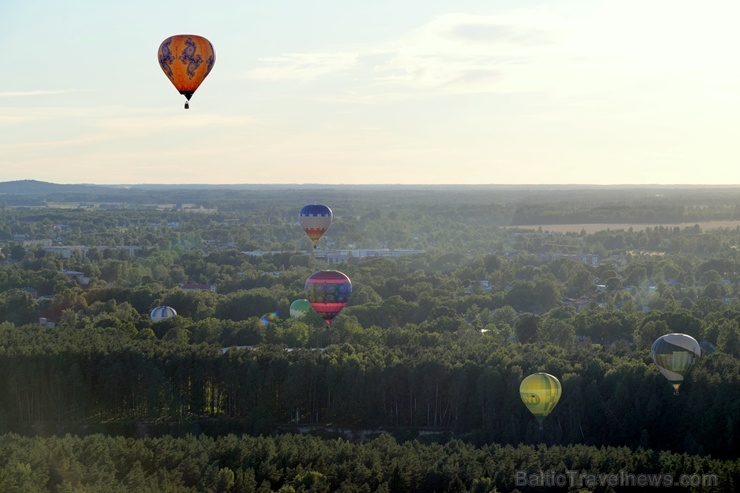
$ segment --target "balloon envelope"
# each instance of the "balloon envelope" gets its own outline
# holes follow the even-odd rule
[[[539,372],[528,376],[524,378],[520,385],[520,395],[522,400],[528,409],[536,418],[542,429],[542,422],[558,403],[562,390],[561,385],[558,379],[552,375],[543,372]]]
[[[335,318],[348,302],[352,289],[351,281],[346,275],[338,271],[333,270],[319,271],[309,276],[305,283],[305,290],[308,300],[317,313],[322,316],[329,326],[333,318]]]
[[[165,305],[161,305],[154,308],[150,313],[150,317],[153,322],[158,322],[171,317],[177,315],[177,313],[174,308]]]
[[[294,318],[300,318],[304,316],[308,311],[312,309],[310,302],[306,299],[297,299],[291,303],[290,308],[290,316]]]
[[[678,390],[686,375],[695,362],[701,355],[701,348],[698,342],[692,337],[688,335],[679,333],[670,333],[662,336],[655,340],[651,348],[651,355],[654,362],[662,373],[668,380],[673,385],[675,393],[678,394]]]
[[[325,205],[311,204],[303,207],[299,213],[299,223],[314,244],[314,248],[316,248],[317,243],[329,227],[331,223],[333,215],[331,209]]]
[[[212,69],[215,62],[215,52],[211,43],[204,37],[191,34],[181,34],[168,37],[160,45],[158,51],[158,59],[160,66],[177,90],[189,100]]]
[[[271,322],[278,319],[279,317],[279,311],[276,311],[262,316],[260,319],[260,323],[263,328],[267,328]]]

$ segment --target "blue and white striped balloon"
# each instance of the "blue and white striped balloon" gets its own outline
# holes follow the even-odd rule
[[[171,317],[178,315],[174,308],[165,305],[161,305],[154,308],[150,313],[150,317],[153,322],[158,322]]]

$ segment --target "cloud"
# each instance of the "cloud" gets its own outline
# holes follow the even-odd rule
[[[476,22],[474,23],[464,23],[453,26],[449,33],[451,37],[466,41],[482,43],[483,42],[507,43],[525,46],[547,45],[553,43],[556,39],[552,32],[540,29],[529,29],[518,26],[506,25],[494,23]]]
[[[402,100],[428,99],[447,95],[533,93],[562,100],[607,99],[638,87],[674,86],[676,81],[705,80],[727,80],[729,86],[740,78],[736,46],[740,33],[728,26],[736,16],[722,16],[724,10],[734,13],[740,9],[727,2],[711,3],[715,8],[702,9],[689,2],[671,2],[660,0],[649,6],[635,0],[605,1],[572,14],[554,5],[506,12],[499,15],[479,15],[451,13],[438,16],[393,39],[355,47],[352,51],[287,53],[259,60],[259,66],[247,75],[252,78],[275,81],[297,82],[316,81],[323,83],[310,85],[314,98],[335,102],[372,104]],[[708,71],[695,71],[691,67],[705,67],[720,76],[715,77]]]
[[[85,146],[91,144],[111,140],[102,135],[83,135],[83,136],[66,139],[59,139],[38,141],[26,142],[15,142],[6,144],[0,143],[0,150],[9,151],[31,150],[35,151],[43,149],[54,148],[56,149]]]
[[[308,81],[317,79],[330,74],[347,70],[357,62],[357,55],[352,53],[298,53],[296,54],[286,54],[275,57],[264,58],[258,59],[262,66],[247,73],[247,78],[266,80],[291,80]]]
[[[115,106],[90,108],[78,107],[57,107],[25,109],[21,112],[8,109],[7,113],[0,107],[0,129],[7,128],[3,133],[4,138],[16,127],[23,125],[33,125],[38,131],[33,134],[32,140],[0,139],[0,150],[9,151],[86,148],[102,142],[123,142],[133,139],[159,138],[161,134],[180,134],[186,139],[214,130],[226,134],[230,129],[237,130],[254,125],[257,120],[248,116],[201,113],[195,118],[183,117],[180,113],[163,116],[161,110],[141,110]],[[64,128],[59,127],[59,121],[64,121]]]
[[[54,95],[70,93],[75,91],[69,90],[35,90],[33,91],[10,91],[0,92],[0,98],[7,98],[24,97],[35,96]]]
[[[241,127],[254,124],[256,120],[247,116],[237,116],[210,114],[199,114],[197,118],[184,118],[180,116],[174,116],[164,117],[147,114],[127,116],[119,118],[106,118],[100,120],[98,126],[104,129],[124,133],[128,136],[135,135],[149,135],[153,133],[176,131],[182,129],[191,129],[206,128],[211,129],[221,127]]]
[[[420,32],[424,32],[454,42],[464,42],[469,49],[473,45],[485,50],[492,48],[498,51],[507,46],[525,48],[554,45],[562,40],[562,22],[556,17],[546,11],[536,10],[532,11],[492,16],[480,16],[465,14],[447,14],[438,17],[421,28]]]
[[[7,122],[42,122],[46,120],[52,120],[63,119],[68,122],[94,118],[108,112],[119,112],[123,109],[119,107],[96,107],[74,106],[29,106],[17,107],[8,106],[4,107],[0,107],[0,123]]]
[[[548,15],[538,12],[506,16],[479,16],[463,14],[448,14],[437,17],[399,38],[362,47],[353,52],[303,53],[290,53],[259,60],[260,66],[247,74],[248,78],[278,81],[311,81],[332,79],[335,84],[341,84],[339,92],[333,85],[329,99],[364,102],[405,98],[420,98],[443,94],[486,92],[508,89],[501,85],[509,73],[515,72],[517,65],[530,63],[557,44],[563,35],[557,31],[558,23]]]

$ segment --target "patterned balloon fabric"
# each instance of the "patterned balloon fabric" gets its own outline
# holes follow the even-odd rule
[[[329,227],[331,223],[333,215],[331,209],[325,205],[313,204],[303,206],[299,213],[299,222],[304,231],[312,241],[315,247],[320,239]]]
[[[158,322],[170,317],[177,315],[177,313],[174,308],[165,305],[161,305],[154,308],[150,313],[150,317],[153,322]]]
[[[352,291],[352,287],[350,279],[344,274],[338,271],[330,270],[326,271],[319,271],[313,274],[306,280],[305,287],[306,296],[314,310],[322,316],[330,326],[331,320],[335,318],[348,302]]]
[[[211,71],[215,63],[215,52],[211,43],[204,37],[192,34],[181,34],[168,37],[162,42],[158,50],[158,59],[160,66],[177,90],[189,100]]]

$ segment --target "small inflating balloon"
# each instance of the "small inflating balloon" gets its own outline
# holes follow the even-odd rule
[[[310,302],[306,299],[297,299],[291,303],[289,310],[290,316],[293,318],[300,318],[306,315],[312,308]]]
[[[177,315],[177,313],[174,308],[165,305],[161,305],[154,308],[150,313],[150,317],[153,322],[159,322],[163,320]]]

